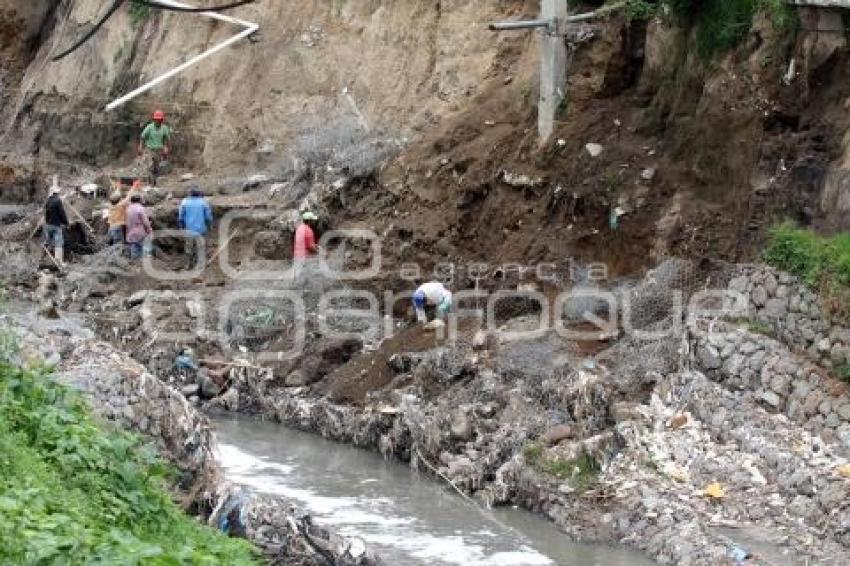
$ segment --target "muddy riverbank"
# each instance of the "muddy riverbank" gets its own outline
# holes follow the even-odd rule
[[[263,493],[281,495],[296,501],[313,515],[318,523],[331,526],[341,534],[360,537],[389,564],[422,565],[494,566],[575,565],[619,566],[646,565],[652,563],[635,552],[612,547],[574,543],[543,517],[510,507],[489,509],[463,499],[444,484],[370,451],[361,450],[266,421],[220,414],[211,417],[218,442],[218,457],[227,478]]]

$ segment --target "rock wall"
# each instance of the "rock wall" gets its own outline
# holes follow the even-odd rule
[[[736,305],[736,319],[731,322],[714,322],[709,326],[697,328],[690,336],[693,365],[712,379],[733,390],[751,392],[758,403],[772,412],[781,413],[827,441],[833,441],[850,456],[850,386],[836,375],[835,369],[850,363],[850,331],[828,320],[816,294],[794,276],[763,265],[744,265],[735,267],[728,284],[731,299],[744,300]]]
[[[746,300],[747,316],[756,322],[769,325],[781,341],[793,347],[805,350],[807,354],[827,368],[850,364],[850,330],[829,321],[816,294],[796,277],[762,265],[744,265],[738,267],[728,286],[729,290],[741,294]]]
[[[781,413],[827,441],[835,441],[838,447],[842,447],[846,456],[850,456],[850,388],[811,361],[792,353],[786,346],[771,338],[729,325],[715,327],[713,332],[705,334],[697,333],[693,345],[695,365],[712,379],[734,390],[750,391],[760,404],[772,412]]]

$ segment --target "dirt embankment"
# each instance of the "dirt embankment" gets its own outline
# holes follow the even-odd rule
[[[488,21],[535,13],[534,2],[520,0],[498,3],[424,3],[413,0],[385,2],[260,2],[231,11],[232,15],[261,25],[259,33],[194,67],[114,113],[103,110],[107,102],[238,32],[236,28],[195,15],[130,9],[129,2],[86,45],[60,62],[48,62],[49,57],[74,42],[107,8],[100,0],[56,1],[55,15],[36,29],[35,53],[15,57],[15,69],[26,69],[15,103],[1,107],[6,133],[1,149],[63,161],[82,161],[102,165],[121,157],[154,106],[164,109],[178,136],[175,148],[180,159],[204,169],[226,170],[248,167],[289,168],[293,148],[309,152],[319,145],[343,145],[362,130],[395,139],[423,129],[460,110],[486,81],[500,44],[531,45],[529,36],[499,37],[485,30]],[[13,24],[23,8],[8,9]]]
[[[709,63],[696,54],[694,35],[671,21],[629,22],[618,15],[594,25],[573,47],[567,100],[551,141],[539,148],[535,133],[538,55],[533,33],[489,33],[486,22],[535,14],[536,3],[516,1],[480,6],[405,2],[317,6],[311,2],[260,4],[237,11],[237,15],[261,22],[262,33],[191,70],[114,114],[101,111],[106,100],[227,36],[230,30],[181,15],[152,14],[138,21],[122,9],[85,48],[59,63],[46,63],[46,58],[100,12],[99,2],[59,4],[27,40],[17,38],[17,69],[26,69],[17,101],[5,105],[4,149],[38,158],[37,177],[72,164],[128,164],[131,143],[152,106],[164,107],[177,134],[175,163],[219,178],[224,172],[264,170],[272,179],[310,181],[329,176],[363,177],[346,185],[327,203],[335,226],[370,228],[393,245],[383,248],[390,268],[410,259],[429,269],[439,261],[533,262],[576,259],[606,262],[612,276],[639,272],[666,255],[744,259],[752,257],[769,225],[784,216],[829,229],[841,228],[846,196],[843,158],[848,90],[843,39],[831,32],[836,16],[828,11],[803,11],[797,36],[776,32],[767,18],[759,17],[742,46]],[[610,228],[611,213],[622,210],[616,231]],[[599,156],[590,155],[586,144],[601,145]]]
[[[556,261],[571,257],[607,263],[613,276],[644,270],[666,255],[743,260],[754,257],[770,224],[786,218],[819,226],[836,226],[843,222],[833,207],[820,203],[825,185],[839,201],[844,177],[834,170],[848,125],[845,109],[850,87],[841,77],[848,62],[841,43],[831,42],[828,31],[817,32],[818,16],[794,38],[775,31],[767,19],[759,17],[745,43],[724,57],[707,63],[698,56],[687,31],[659,19],[645,25],[614,19],[599,27],[595,39],[577,45],[569,75],[569,99],[552,139],[540,149],[535,137],[535,77],[523,72],[532,63],[524,52],[508,49],[500,52],[494,72],[498,78],[477,94],[463,112],[444,120],[335,211],[341,217],[403,243],[394,248],[405,261],[419,261],[429,267],[445,258],[496,263]],[[615,231],[609,227],[610,214],[619,207],[624,212]],[[595,158],[584,146],[599,143],[602,152]],[[796,73],[785,79],[790,64]]]

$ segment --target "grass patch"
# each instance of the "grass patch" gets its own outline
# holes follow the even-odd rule
[[[246,540],[229,538],[189,517],[171,500],[165,487],[176,477],[173,469],[162,462],[150,447],[145,446],[138,436],[119,431],[105,431],[96,424],[79,394],[57,383],[48,372],[40,370],[28,371],[2,364],[0,368],[0,522],[3,526],[3,535],[0,539],[0,564],[139,564],[162,565],[193,564],[256,564],[258,555]]]
[[[830,237],[819,236],[810,230],[797,227],[791,223],[787,222],[771,228],[767,246],[763,253],[763,258],[767,263],[797,276],[805,283],[818,292],[828,313],[845,322],[850,320],[850,243],[850,234],[842,234]]]
[[[595,482],[601,470],[599,463],[588,453],[584,452],[574,459],[566,459],[558,457],[545,457],[543,446],[539,443],[533,442],[524,447],[523,454],[527,463],[534,468],[559,480],[567,482],[572,488],[582,492]]]
[[[776,331],[770,324],[746,318],[739,318],[730,322],[753,333],[758,334],[776,339]]]
[[[542,457],[543,453],[543,448],[541,444],[533,442],[526,445],[523,450],[523,454],[526,460],[530,464],[535,464],[539,462]]]
[[[131,0],[129,9],[130,21],[132,28],[136,29],[151,17],[152,10],[150,6],[135,2]]]
[[[850,384],[850,365],[846,364],[835,367],[835,375],[841,380],[849,384]]]

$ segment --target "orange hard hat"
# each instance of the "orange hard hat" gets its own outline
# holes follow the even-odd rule
[[[156,120],[164,120],[165,116],[164,112],[160,110],[157,110],[153,112],[153,119]]]

